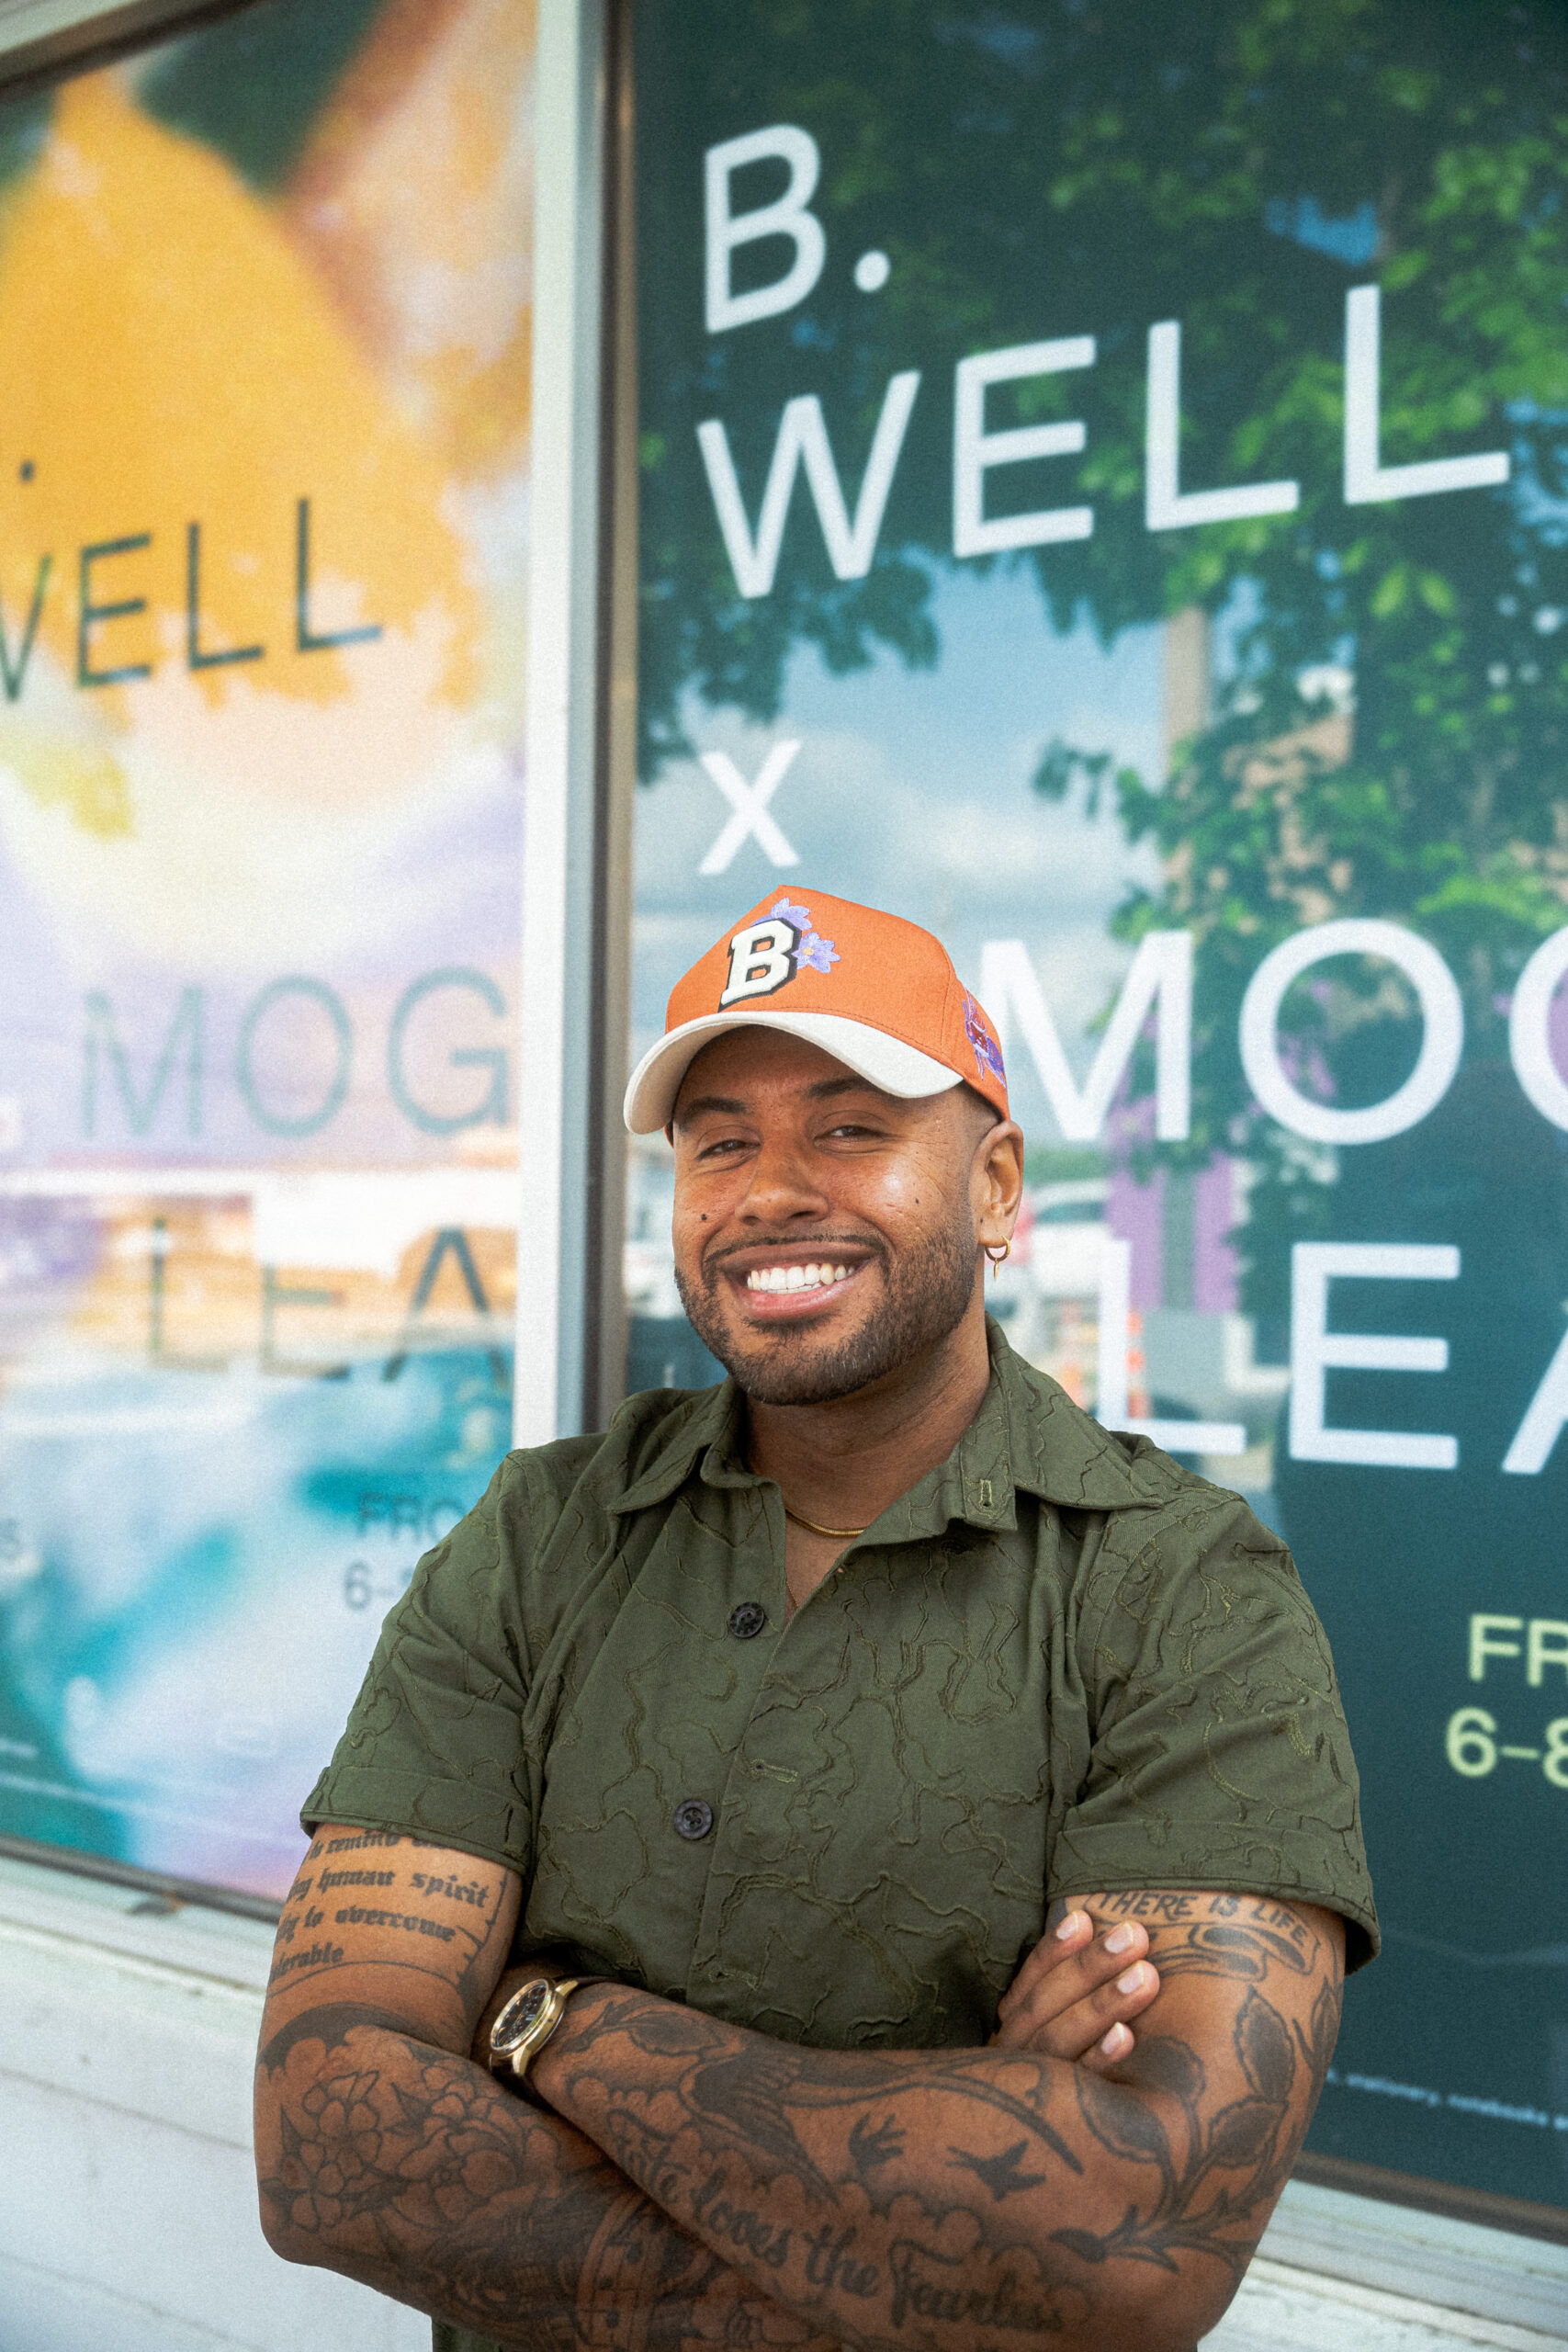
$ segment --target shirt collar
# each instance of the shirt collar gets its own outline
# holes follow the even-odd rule
[[[1021,1489],[1060,1507],[1095,1511],[1154,1507],[1168,1499],[1180,1475],[1146,1440],[1113,1437],[1077,1407],[1058,1384],[1013,1352],[998,1325],[987,1318],[991,1378],[978,1411],[947,1459],[931,1471],[874,1522],[877,1543],[937,1537],[953,1519],[990,1532],[1010,1531],[1017,1525],[1016,1491]],[[696,1468],[706,1485],[743,1488],[761,1482],[746,1465],[738,1442],[741,1399],[732,1378],[712,1389],[681,1396],[653,1432],[650,1455],[611,1509],[626,1513],[668,1501]]]
[[[1113,1437],[1077,1406],[1057,1383],[1014,1353],[998,1324],[987,1318],[991,1379],[980,1408],[946,1461],[926,1475],[875,1523],[878,1542],[935,1538],[953,1519],[989,1532],[1011,1531],[1017,1524],[1016,1494],[1021,1489],[1054,1505],[1075,1510],[1110,1510],[1152,1507],[1168,1499],[1179,1475],[1145,1439]]]
[[[761,1483],[744,1464],[738,1442],[741,1399],[733,1379],[728,1377],[713,1389],[681,1395],[652,1432],[650,1451],[637,1476],[609,1507],[618,1512],[629,1512],[666,1501],[683,1485],[700,1461],[702,1476],[711,1485],[735,1487]]]
[[[1006,1457],[1014,1486],[1065,1509],[1100,1510],[1155,1507],[1167,1502],[1187,1476],[1145,1437],[1112,1434],[1077,1406],[1058,1383],[1015,1354],[997,1324],[987,1321],[992,1364],[992,1395],[999,1395],[1006,1410]],[[978,1434],[982,1415],[971,1426],[958,1450]]]

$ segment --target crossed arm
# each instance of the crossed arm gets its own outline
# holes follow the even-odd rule
[[[257,2076],[257,2142],[264,2226],[280,2254],[336,2268],[505,2345],[659,2352],[717,2344],[979,2352],[1045,2332],[1085,2352],[1178,2352],[1213,2324],[1232,2295],[1292,2165],[1331,2052],[1338,2018],[1343,1929],[1326,1912],[1230,1895],[1156,1893],[1059,1905],[1008,1996],[994,2042],[983,2050],[877,2052],[797,2049],[619,1984],[581,1991],[531,2074],[538,2106],[506,2090],[467,2053],[498,1988],[517,1912],[519,1883],[508,1871],[412,1840],[322,1828],[282,1920]]]

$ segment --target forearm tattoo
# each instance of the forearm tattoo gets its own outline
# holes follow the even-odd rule
[[[506,2346],[684,2352],[716,2344],[832,2350],[673,2221],[570,2123],[531,2106],[464,2056],[416,2038],[393,2010],[336,1996],[344,1967],[330,1956],[336,1911],[358,1903],[387,1912],[396,1940],[381,1943],[376,1978],[394,1992],[407,1968],[426,1972],[433,1945],[456,2037],[464,2041],[490,1975],[477,1973],[492,1929],[481,1883],[425,1871],[416,1841],[364,1833],[315,1841],[286,1907],[274,1977],[292,2012],[265,2041],[258,2061],[258,2180],[273,2243],[295,2259],[326,2265]],[[433,1918],[454,1928],[452,1939],[422,1934],[420,1922]]]
[[[1266,1898],[1178,1893],[1102,1897],[1093,1906],[1101,1921],[1137,1917],[1150,1933],[1150,1953],[1165,1986],[1191,1974],[1230,1984],[1238,1993],[1229,2021],[1229,2052],[1205,2063],[1189,2041],[1156,2030],[1141,2036],[1118,2078],[1153,2094],[1134,2132],[1099,2076],[1079,2071],[1077,2087],[1085,2119],[1100,2142],[1157,2174],[1158,2192],[1096,2242],[1095,2261],[1119,2255],[1176,2269],[1182,2253],[1207,2255],[1227,2262],[1237,2282],[1294,2162],[1327,2073],[1338,2031],[1343,1980],[1340,1950],[1296,1910]]]
[[[847,2345],[964,2352],[1039,2333],[1093,2342],[1156,2310],[1202,2333],[1228,2301],[1292,2163],[1332,2050],[1340,1997],[1337,1950],[1293,1909],[1248,1898],[1177,1895],[1097,1903],[1101,1917],[1140,1905],[1162,1978],[1201,1977],[1209,1984],[1160,1997],[1128,2062],[1105,2077],[1026,2051],[836,2053],[783,2045],[634,1991],[600,1995],[540,2062],[543,2094],[680,2223],[804,2320]]]
[[[557,2119],[537,2114],[468,2062],[413,2041],[371,2012],[337,2005],[307,2011],[263,2051],[263,2069],[277,2093],[277,2135],[260,2188],[292,2251],[343,2270],[502,2345],[544,2347],[638,2346],[667,2352],[705,2342],[809,2346],[813,2332],[772,2305],[634,2188],[597,2150]]]

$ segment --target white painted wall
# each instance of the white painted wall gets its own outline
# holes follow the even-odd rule
[[[1259,2253],[1226,2317],[1204,2343],[1204,2352],[1460,2352],[1464,2346],[1496,2346],[1496,2352],[1556,2352],[1568,2343],[1568,2248],[1294,2181],[1288,2185]]]
[[[165,1915],[140,1913],[136,1893],[0,1860],[0,2352],[430,2352],[427,2320],[335,2275],[288,2266],[268,2249],[259,2229],[250,2142],[250,2078],[273,1936],[265,1925],[194,1907]]]

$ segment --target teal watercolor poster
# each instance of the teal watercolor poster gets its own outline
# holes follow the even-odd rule
[[[1421,0],[1224,0],[1221,6],[694,5],[638,13],[642,758],[637,856],[634,1053],[650,1041],[680,970],[774,884],[883,902],[938,931],[1000,1028],[1030,1153],[1030,1211],[995,1297],[1016,1346],[1113,1426],[1144,1428],[1284,1531],[1333,1642],[1355,1736],[1388,1956],[1349,1988],[1343,2041],[1312,2140],[1318,2151],[1562,2206],[1568,2188],[1568,1599],[1561,1531],[1568,1498],[1568,29],[1558,8]],[[626,1264],[632,1385],[712,1376],[678,1308],[667,1249],[669,1164],[658,1137],[634,1149]]]

